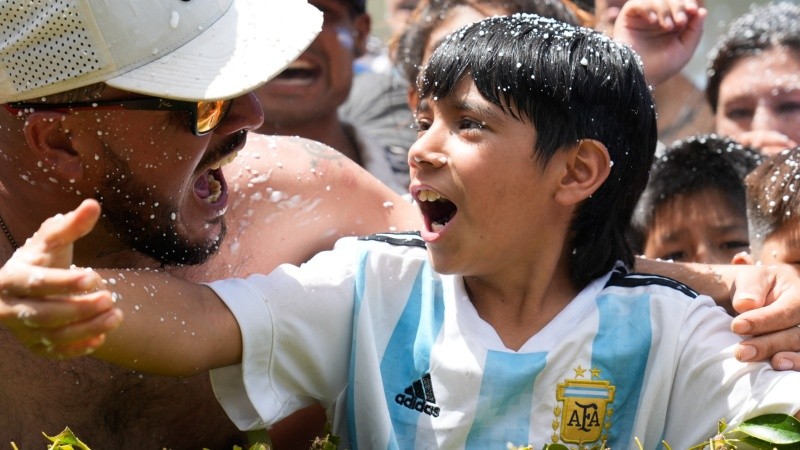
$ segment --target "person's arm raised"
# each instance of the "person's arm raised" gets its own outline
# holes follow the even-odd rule
[[[86,200],[73,212],[48,219],[0,270],[0,321],[36,354],[56,358],[69,358],[94,352],[95,357],[138,370],[165,375],[188,375],[240,362],[242,345],[238,326],[232,314],[211,289],[157,272],[82,269],[70,268],[73,242],[90,231],[99,217],[100,207],[96,201]]]
[[[622,8],[614,24],[612,33],[615,40],[630,45],[641,57],[646,78],[651,85],[657,86],[679,72],[688,62],[699,44],[707,11],[702,6],[702,1],[690,0],[629,0]]]

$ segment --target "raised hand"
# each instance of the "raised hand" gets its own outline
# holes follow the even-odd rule
[[[687,64],[699,44],[707,11],[702,7],[702,3],[695,0],[629,0],[621,9],[615,21],[612,33],[614,39],[629,45],[642,57],[645,75],[649,83],[656,86],[677,73]]]
[[[95,200],[86,200],[72,212],[53,217],[45,221],[34,235],[26,241],[0,270],[0,322],[36,354],[50,357],[65,358],[83,355],[91,352],[104,342],[106,333],[116,328],[122,319],[122,312],[115,308],[111,293],[104,289],[101,277],[91,269],[71,268],[73,245],[74,241],[90,232],[99,217],[100,206]]]

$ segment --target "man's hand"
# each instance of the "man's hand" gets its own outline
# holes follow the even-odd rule
[[[90,269],[71,269],[73,242],[91,231],[99,216],[100,206],[95,200],[86,200],[76,209],[68,214],[55,216],[45,221],[34,235],[19,249],[0,270],[0,322],[35,353],[50,357],[67,358],[90,353],[104,342],[105,334],[118,326],[122,317],[121,312],[114,307],[111,293],[103,289],[103,282],[99,275]]]
[[[699,0],[629,0],[621,9],[614,24],[612,35],[615,40],[630,45],[641,57],[646,78],[651,85],[656,86],[679,72],[688,62],[699,44],[707,11]]]
[[[734,284],[733,307],[741,314],[733,319],[732,330],[738,334],[751,337],[739,344],[735,354],[740,361],[754,361],[770,359],[773,367],[778,370],[800,370],[800,272],[797,267],[786,264],[773,266],[742,266],[747,268],[739,271]]]

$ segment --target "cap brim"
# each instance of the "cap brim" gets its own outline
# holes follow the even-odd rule
[[[302,53],[315,38],[321,29],[323,17],[321,12],[304,1],[294,1],[236,0],[227,12],[206,30],[184,45],[169,54],[126,73],[105,81],[110,86],[125,90],[154,96],[185,100],[210,100],[232,98],[251,91],[269,80],[285,68]]]

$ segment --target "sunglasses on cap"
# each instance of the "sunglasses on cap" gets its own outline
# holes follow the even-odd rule
[[[189,101],[177,100],[155,97],[140,99],[93,101],[58,103],[45,103],[15,102],[6,104],[6,108],[15,113],[22,112],[27,109],[63,110],[90,109],[100,108],[113,109],[167,111],[180,111],[189,113],[193,134],[197,136],[205,135],[217,127],[226,116],[232,103],[232,99],[211,101]]]

